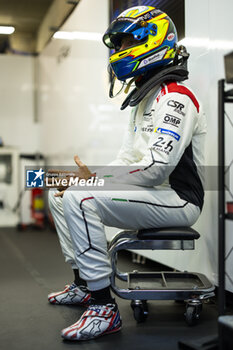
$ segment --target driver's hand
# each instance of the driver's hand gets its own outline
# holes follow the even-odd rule
[[[83,179],[88,180],[90,177],[94,176],[88,168],[80,159],[76,154],[74,157],[74,160],[76,164],[77,164],[79,168],[78,169],[78,175],[79,179]]]
[[[59,170],[50,169],[47,173],[51,175],[55,175],[57,179],[58,178],[66,178],[68,181],[70,177],[78,177],[79,179],[83,179],[87,180],[91,177],[96,175],[92,174],[90,170],[88,168],[80,159],[77,155],[74,155],[74,160],[78,167],[78,170],[74,172],[69,171]],[[59,192],[57,192],[53,195],[56,197],[63,197],[63,195],[68,186],[62,186],[58,188],[55,184],[54,186],[50,186],[51,188],[56,186]],[[49,184],[52,184],[52,180],[51,178],[47,180]]]

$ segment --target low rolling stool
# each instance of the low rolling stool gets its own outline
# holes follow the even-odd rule
[[[125,230],[115,235],[110,243],[109,250],[112,268],[111,283],[111,288],[116,295],[124,299],[132,300],[131,304],[136,322],[142,322],[146,319],[148,312],[147,300],[167,300],[186,301],[186,307],[185,318],[188,325],[193,325],[197,323],[201,313],[203,300],[214,296],[214,287],[205,275],[198,273],[183,271],[185,272],[140,272],[136,271],[130,272],[122,272],[117,269],[117,255],[120,250],[195,250],[195,240],[200,237],[199,233],[190,227],[171,227],[166,228],[145,229],[136,231],[130,230]],[[121,288],[116,285],[116,278],[128,283],[128,288]]]

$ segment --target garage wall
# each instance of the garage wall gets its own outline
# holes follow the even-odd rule
[[[200,1],[194,1],[186,0],[186,36],[191,38],[195,37],[199,38],[208,39],[208,45],[203,45],[199,47],[192,47],[190,44],[191,60],[190,69],[192,73],[190,82],[198,92],[202,99],[206,111],[208,126],[208,133],[206,147],[206,155],[207,165],[215,166],[217,164],[218,128],[217,120],[218,102],[218,96],[217,81],[225,77],[223,56],[227,53],[233,51],[233,40],[232,36],[233,26],[232,21],[233,3],[229,0],[224,0],[220,2],[216,0]],[[217,200],[218,202],[217,192],[211,191],[206,191],[206,204],[201,218],[199,224],[203,237],[202,242],[207,248],[200,256],[200,264],[206,263],[213,272],[213,279],[217,280],[217,236],[218,220],[217,213],[218,207]],[[226,166],[232,161],[233,134],[233,129],[226,118]],[[226,285],[229,290],[233,291],[233,251],[226,260],[227,268]],[[232,233],[233,225],[233,221],[226,221],[227,230],[226,255],[232,250],[233,244],[233,237]],[[213,188],[213,173],[209,172],[206,179],[207,187]],[[225,109],[233,122],[233,105],[228,104]],[[232,168],[230,173],[231,191],[233,191],[232,172]],[[229,194],[227,194],[227,200],[231,200]],[[227,89],[232,88],[232,86],[226,86]]]
[[[42,126],[42,142],[43,152],[48,156],[49,162],[55,165],[64,164],[73,165],[73,154],[78,154],[85,163],[94,165],[99,164],[106,164],[114,158],[121,142],[122,133],[125,127],[125,117],[128,113],[119,111],[119,105],[117,101],[111,102],[108,96],[108,76],[107,72],[108,58],[108,50],[101,41],[101,36],[107,28],[109,11],[108,6],[108,0],[98,0],[98,4],[90,0],[81,1],[62,29],[64,31],[94,32],[100,34],[100,40],[62,40],[54,39],[39,57],[38,67],[39,85],[39,119]]]
[[[34,58],[29,56],[7,55],[1,54],[0,59],[0,134],[6,146],[14,146],[22,153],[33,153],[39,151],[39,136],[40,128],[39,124],[35,122],[34,97]]]

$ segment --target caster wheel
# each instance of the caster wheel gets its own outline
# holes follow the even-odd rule
[[[200,313],[201,309],[199,306],[189,305],[187,305],[185,314],[184,314],[186,322],[189,325],[187,326],[192,326],[196,325],[200,317]]]
[[[137,322],[137,323],[141,323],[145,321],[148,315],[148,309],[147,302],[145,301],[132,301],[131,304],[131,306],[133,310],[134,317]]]

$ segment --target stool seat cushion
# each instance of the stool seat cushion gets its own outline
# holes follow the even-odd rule
[[[138,236],[137,234],[138,239],[143,240],[192,240],[200,238],[200,234],[196,231],[190,227],[165,227],[163,228],[157,228],[143,229],[138,231]]]

